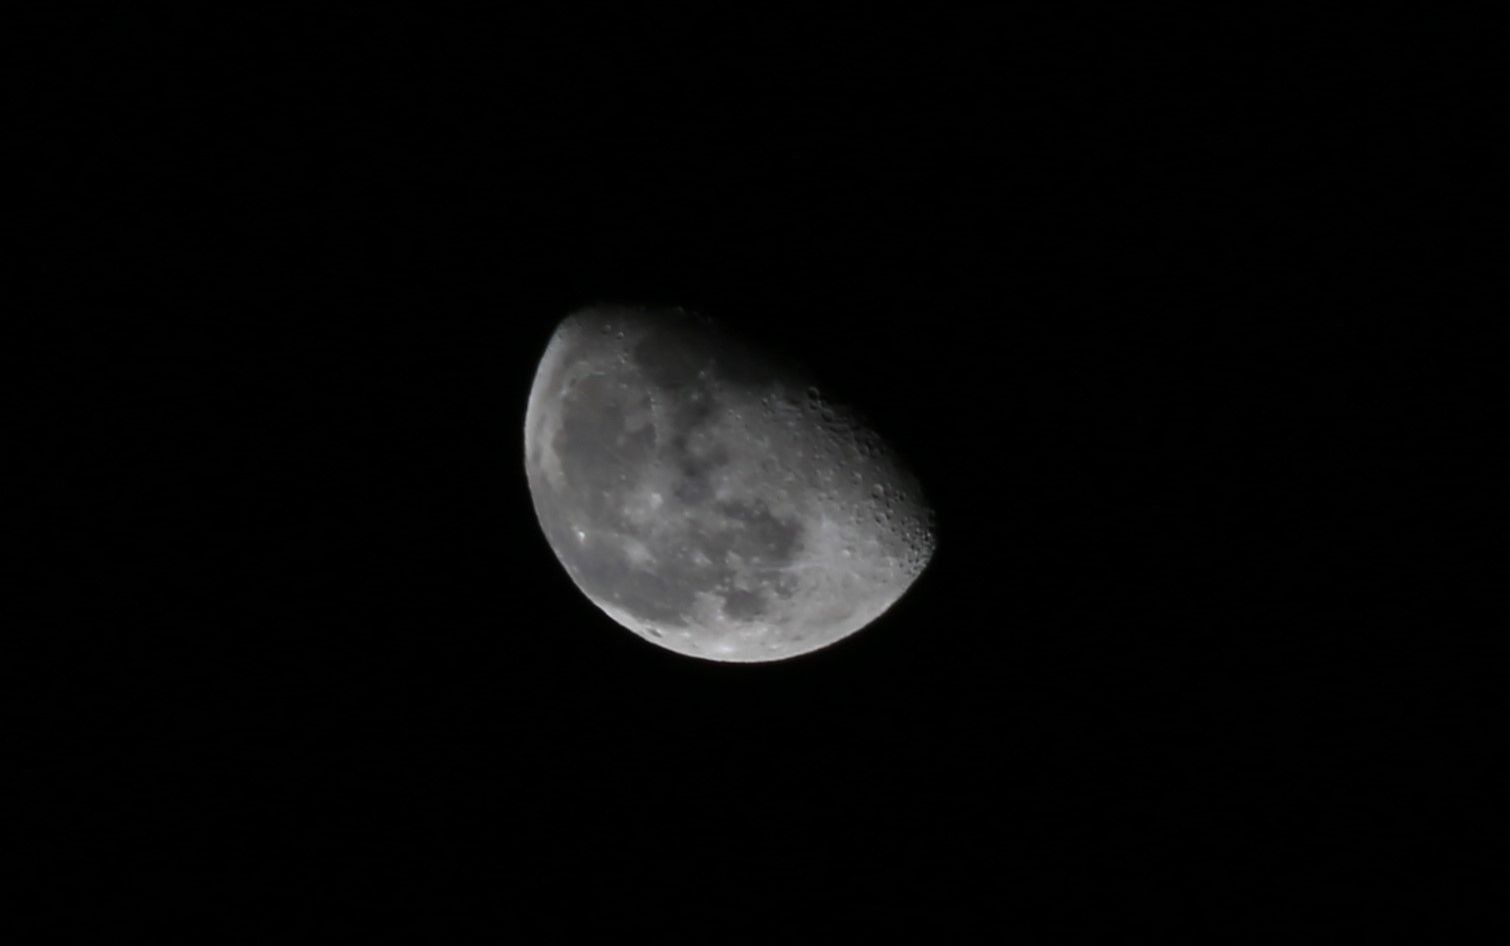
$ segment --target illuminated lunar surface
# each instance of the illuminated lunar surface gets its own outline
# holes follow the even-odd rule
[[[763,356],[707,320],[682,311],[599,307],[575,313],[562,322],[548,344],[532,386],[525,421],[526,468],[535,511],[550,545],[578,588],[607,615],[645,640],[685,655],[719,661],[770,662],[820,649],[868,625],[897,601],[926,566],[935,546],[932,516],[915,479],[879,436],[823,396],[807,377]]]

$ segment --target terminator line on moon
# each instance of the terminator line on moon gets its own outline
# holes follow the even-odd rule
[[[846,410],[829,403],[808,378],[756,352],[706,319],[679,309],[598,307],[578,312],[564,319],[547,346],[534,380],[525,417],[526,470],[535,510],[551,547],[579,589],[615,621],[652,643],[686,655],[720,661],[757,662],[783,659],[823,648],[868,625],[895,603],[924,569],[935,547],[932,515],[915,478],[887,445]]]

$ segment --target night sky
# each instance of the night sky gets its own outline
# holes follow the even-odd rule
[[[64,106],[42,109],[50,222],[36,244],[48,330],[36,426],[53,450],[53,605],[39,631],[50,647],[26,719],[50,730],[47,798],[69,809],[35,860],[70,901],[49,922],[155,923],[215,943],[224,928],[265,937],[393,931],[425,943],[485,935],[525,943],[576,940],[579,923],[621,935],[691,930],[704,941],[859,942],[899,929],[915,940],[1288,941],[1295,928],[1345,935],[1417,879],[1404,843],[1452,836],[1395,789],[1421,764],[1398,746],[1423,739],[1426,682],[1452,682],[1369,613],[1414,620],[1406,587],[1377,579],[1393,537],[1438,515],[1382,486],[1385,453],[1400,442],[1423,339],[1386,316],[1404,306],[1452,304],[1451,288],[1417,293],[1432,212],[1449,179],[1410,175],[1456,127],[1409,23],[1344,28],[942,18],[698,22],[586,16],[550,25],[364,12],[313,23],[263,17],[149,25],[124,19],[68,28],[49,64]],[[523,410],[539,354],[564,314],[597,302],[694,307],[800,356],[863,408],[912,463],[938,512],[939,548],[927,572],[881,621],[826,651],[766,666],[701,663],[649,646],[613,623],[572,586],[536,524],[523,469]],[[1412,663],[1421,687],[1393,682]]]

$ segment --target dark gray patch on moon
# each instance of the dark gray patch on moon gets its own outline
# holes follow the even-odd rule
[[[616,621],[660,645],[689,655],[729,661],[775,660],[826,646],[871,622],[899,598],[928,562],[934,543],[930,514],[915,480],[872,431],[821,398],[808,379],[777,365],[708,322],[680,310],[597,308],[570,315],[553,336],[537,373],[526,416],[526,467],[537,516],[554,551],[580,589]]]

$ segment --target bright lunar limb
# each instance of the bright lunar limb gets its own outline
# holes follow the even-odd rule
[[[535,509],[546,538],[577,587],[607,615],[648,641],[689,656],[721,661],[770,662],[820,649],[868,625],[895,603],[927,565],[935,545],[932,514],[915,479],[885,442],[842,407],[832,404],[803,374],[769,359],[705,319],[679,309],[596,307],[567,316],[550,340],[533,383],[525,419],[526,470]]]

